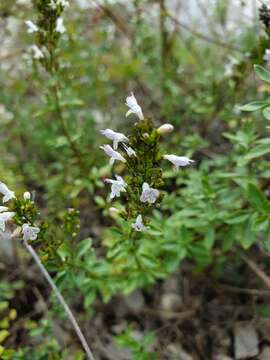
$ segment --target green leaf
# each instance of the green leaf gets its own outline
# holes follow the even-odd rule
[[[265,108],[264,108],[262,112],[264,117],[268,120],[270,120],[270,106],[269,106]]]
[[[4,341],[10,334],[7,330],[1,330],[0,333],[0,343],[1,345]]]
[[[249,220],[248,222],[243,224],[243,232],[240,238],[240,242],[242,246],[245,250],[249,249],[252,244],[256,241],[256,233],[253,232],[251,227],[251,223]]]
[[[140,253],[138,257],[141,264],[147,268],[151,269],[155,268],[159,265],[157,261],[154,257],[149,254]]]
[[[67,259],[66,258],[70,256],[71,254],[70,249],[67,243],[63,243],[57,250],[57,253],[63,262]]]
[[[253,205],[255,209],[259,211],[264,212],[268,210],[268,204],[264,194],[255,184],[251,183],[248,186],[247,193],[249,202]]]
[[[267,230],[266,230],[264,238],[265,240],[264,239],[265,243],[265,247],[266,249],[270,254],[270,225],[269,225]]]
[[[262,108],[270,105],[268,102],[264,101],[254,101],[240,107],[240,110],[250,112],[256,111],[261,109]]]
[[[79,242],[76,248],[76,256],[80,258],[81,257],[86,254],[89,249],[91,248],[92,242],[91,238],[87,238]]]
[[[215,239],[215,231],[214,227],[210,227],[212,228],[209,228],[204,238],[203,243],[206,249],[209,250],[213,247]]]
[[[254,65],[254,69],[258,77],[262,80],[268,83],[270,83],[270,71],[269,73],[266,69],[259,65]]]
[[[224,220],[225,222],[226,223],[231,225],[232,224],[238,224],[243,222],[251,215],[248,213],[243,212],[245,211],[238,211],[240,212],[235,212],[231,214],[230,214],[228,218]]]
[[[96,292],[94,291],[89,292],[85,297],[84,300],[84,306],[85,308],[89,308],[92,304],[94,301],[96,297]]]
[[[265,144],[260,144],[256,146],[247,153],[245,157],[248,160],[250,160],[254,158],[262,156],[268,153],[270,153],[270,143],[263,143]]]

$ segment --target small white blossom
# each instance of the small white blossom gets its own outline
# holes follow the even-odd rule
[[[132,224],[132,228],[136,231],[140,232],[144,230],[145,228],[145,227],[142,220],[142,216],[140,215],[138,215],[135,221],[136,222]]]
[[[27,32],[29,33],[33,33],[38,31],[39,30],[37,26],[30,20],[26,20],[28,21],[25,21],[25,23],[27,27]]]
[[[36,240],[39,232],[40,232],[40,229],[37,227],[30,226],[30,225],[26,223],[22,225],[23,240],[25,241],[32,240]]]
[[[157,129],[158,134],[159,133],[160,134],[164,134],[172,132],[174,129],[173,125],[169,124],[165,124],[161,126]]]
[[[31,199],[31,195],[30,192],[25,192],[23,195],[24,200],[30,200]]]
[[[31,53],[32,51],[33,57],[34,59],[39,60],[43,58],[44,58],[44,56],[42,52],[38,47],[39,46],[33,45],[30,47]]]
[[[147,202],[151,204],[155,203],[155,202],[159,196],[159,191],[156,189],[150,187],[148,183],[144,182],[142,186],[142,193],[140,197],[140,201],[144,203]]]
[[[56,22],[56,27],[55,31],[61,33],[59,34],[63,34],[66,30],[66,29],[63,22],[63,18],[61,17],[59,17]]]
[[[67,0],[51,0],[50,4],[49,5],[52,9],[56,9],[58,5],[59,6],[62,6],[64,9],[70,6],[69,1]]]
[[[0,215],[0,230],[5,231],[6,222],[11,220],[15,214],[15,212],[1,212]]]
[[[124,148],[126,152],[129,157],[134,156],[136,156],[136,152],[132,148],[127,146],[124,144],[123,143],[124,147]]]
[[[126,189],[125,189],[127,185],[121,176],[116,175],[116,180],[109,179],[105,179],[104,181],[111,184],[111,191],[110,198],[111,200],[115,198],[116,197],[120,197],[120,193],[122,192],[126,192]]]
[[[229,59],[229,62],[225,65],[224,70],[224,71],[225,76],[229,76],[228,77],[233,75],[233,69],[235,65],[239,64],[239,60],[236,58],[231,56],[227,59]]]
[[[7,202],[12,199],[16,197],[14,192],[8,189],[8,188],[4,183],[0,182],[0,194],[1,192],[4,196],[2,202],[3,200],[3,203]]]
[[[141,108],[138,104],[136,99],[133,93],[131,91],[131,96],[128,96],[126,99],[126,104],[129,108],[128,112],[126,113],[126,117],[133,113],[137,115],[140,120],[144,120],[144,116]]]
[[[264,61],[269,62],[270,60],[270,49],[266,49],[265,52],[264,57],[263,55],[263,60],[266,60]]]
[[[116,132],[110,129],[106,129],[104,130],[100,130],[101,134],[108,138],[108,139],[113,140],[113,148],[116,149],[118,148],[118,145],[120,142],[125,143],[125,142],[128,143],[129,141],[127,137],[123,134],[118,132]]]
[[[0,213],[4,212],[8,210],[8,207],[2,206],[0,206]]]
[[[186,166],[192,163],[194,163],[194,160],[188,158],[184,156],[178,156],[171,154],[169,155],[164,155],[163,158],[171,162],[176,168],[177,170],[180,167]]]
[[[113,148],[109,145],[104,145],[99,147],[109,156],[110,157],[111,157],[110,161],[110,165],[113,165],[115,160],[120,160],[118,161],[126,162],[125,158],[118,152],[112,149]]]

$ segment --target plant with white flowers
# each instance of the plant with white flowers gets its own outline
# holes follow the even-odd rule
[[[171,154],[162,154],[159,147],[159,142],[161,135],[172,132],[174,127],[170,124],[165,124],[156,129],[152,120],[144,117],[142,109],[133,93],[126,98],[126,104],[129,109],[125,116],[134,115],[140,120],[135,122],[132,133],[129,135],[122,134],[111,129],[100,130],[101,134],[113,142],[113,148],[108,144],[99,147],[111,158],[109,162],[112,167],[117,160],[125,164],[129,174],[123,179],[120,175],[115,175],[116,180],[109,179],[105,179],[105,182],[111,184],[110,201],[123,195],[126,201],[125,211],[119,214],[126,220],[130,222],[130,227],[136,232],[147,231],[147,225],[149,222],[149,216],[154,208],[158,207],[164,195],[160,188],[164,186],[163,177],[163,172],[161,166],[163,159],[170,161],[176,169],[192,164],[194,161],[184,156],[179,156]]]
[[[32,257],[41,272],[54,292],[58,300],[63,307],[79,339],[87,357],[90,360],[94,360],[92,352],[88,345],[86,340],[74,316],[62,295],[56,286],[53,280],[41,261],[37,253],[31,243],[37,240],[44,240],[45,223],[41,223],[38,227],[36,223],[39,217],[39,212],[34,202],[31,198],[30,192],[25,192],[22,197],[16,197],[14,192],[9,189],[6,184],[0,181],[0,193],[2,196],[2,202],[9,205],[7,206],[0,206],[0,231],[5,232],[8,225],[15,228],[11,236],[14,239],[21,239],[26,249]]]

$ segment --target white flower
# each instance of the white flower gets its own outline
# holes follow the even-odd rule
[[[188,158],[183,156],[177,156],[172,154],[170,155],[164,155],[163,158],[171,162],[176,168],[177,170],[180,167],[186,166],[192,163],[194,163],[194,160]]]
[[[122,143],[129,142],[128,138],[123,134],[118,132],[116,132],[110,129],[106,129],[104,130],[100,130],[101,134],[108,138],[108,139],[113,140],[113,148],[115,149],[119,148],[118,147],[119,142],[124,142]]]
[[[3,200],[3,203],[7,202],[12,199],[16,197],[14,192],[8,189],[8,188],[4,183],[0,182],[0,194],[1,192],[4,196],[2,202]]]
[[[263,60],[266,60],[264,61],[269,62],[270,60],[270,49],[266,49],[265,52],[264,57],[263,55]]]
[[[174,129],[173,125],[169,124],[165,124],[161,126],[157,129],[158,134],[159,133],[160,134],[164,134],[172,132]]]
[[[5,226],[7,221],[10,221],[15,214],[15,212],[1,212],[0,215],[0,229],[3,231],[5,231]]]
[[[225,65],[224,70],[225,77],[226,76],[232,76],[233,74],[233,69],[235,65],[239,64],[239,60],[236,58],[231,56],[227,59],[229,59],[229,62]]]
[[[4,206],[0,206],[0,213],[4,212],[8,210],[8,208]]]
[[[159,192],[157,189],[151,188],[150,188],[149,184],[145,182],[142,186],[142,193],[140,197],[140,201],[144,203],[147,202],[151,204],[155,203],[155,202],[159,196]]]
[[[22,225],[23,240],[25,241],[32,240],[36,240],[39,232],[40,232],[40,229],[37,227],[30,226],[30,225],[26,223]]]
[[[124,144],[123,145],[126,152],[129,157],[134,156],[136,156],[136,152],[130,147],[129,147]]]
[[[116,175],[116,180],[109,179],[105,179],[104,181],[111,184],[111,191],[110,198],[111,200],[115,198],[113,197],[120,197],[120,193],[122,192],[126,192],[126,189],[125,189],[127,185],[121,176]]]
[[[33,58],[37,60],[44,58],[44,56],[42,52],[36,45],[32,45],[30,48],[30,50],[31,50],[33,54]]]
[[[30,200],[31,199],[31,195],[30,192],[25,192],[23,195],[24,200]]]
[[[128,96],[126,99],[126,105],[130,108],[126,114],[126,117],[133,113],[137,115],[140,120],[144,120],[144,116],[141,108],[138,104],[136,99],[133,93],[131,91],[131,96]]]
[[[117,160],[124,162],[126,162],[125,158],[118,152],[112,149],[113,148],[109,145],[104,145],[99,147],[109,156],[110,157],[111,157],[110,161],[110,165],[113,165],[114,161]]]
[[[140,232],[144,230],[145,228],[145,227],[142,220],[142,216],[140,215],[138,215],[135,221],[136,222],[132,224],[132,228],[136,231]]]
[[[66,30],[66,29],[63,23],[63,18],[61,17],[59,17],[56,22],[56,27],[55,31],[61,33],[59,34],[63,34]]]
[[[33,33],[38,31],[39,30],[37,26],[30,20],[26,20],[28,21],[25,21],[25,23],[28,29],[27,30],[28,33]]]
[[[66,8],[70,6],[68,5],[70,5],[68,0],[51,0],[51,1],[49,5],[52,9],[56,9],[58,7],[56,6],[61,6],[65,9]]]

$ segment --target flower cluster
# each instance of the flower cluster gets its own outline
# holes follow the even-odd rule
[[[27,32],[30,34],[36,33],[38,38],[39,46],[36,44],[31,45],[29,49],[33,59],[38,60],[46,59],[47,55],[49,58],[49,48],[54,45],[60,35],[66,32],[63,19],[61,15],[65,8],[69,7],[69,0],[46,0],[44,1],[38,1],[37,6],[42,16],[40,18],[37,23],[37,24],[30,20],[26,20],[25,24],[27,27]],[[53,44],[49,44],[50,41]]]
[[[172,154],[166,154],[161,156],[158,144],[160,136],[173,131],[173,126],[170,124],[165,124],[156,129],[153,124],[152,120],[145,118],[142,109],[138,103],[133,93],[126,98],[126,104],[129,109],[126,114],[126,116],[133,114],[138,117],[139,121],[135,123],[133,133],[129,137],[123,134],[110,129],[101,130],[100,133],[113,142],[113,148],[108,143],[99,147],[110,157],[109,165],[113,165],[115,161],[119,161],[125,164],[130,173],[125,180],[120,176],[116,174],[115,179],[105,179],[105,183],[111,184],[110,200],[120,197],[124,192],[127,202],[126,211],[122,216],[128,220],[131,219],[133,222],[131,226],[135,231],[140,232],[146,230],[147,216],[153,206],[158,206],[162,199],[163,195],[161,191],[156,188],[163,186],[162,171],[160,164],[162,159],[168,160],[173,164],[175,169],[192,164],[194,161],[184,156],[179,156]]]
[[[15,211],[9,211],[9,208],[5,206],[0,206],[0,229],[3,233],[6,229],[6,223],[13,221],[19,223],[23,222],[21,226],[14,231],[17,236],[21,233],[24,241],[36,240],[40,231],[40,228],[35,226],[29,221],[24,221],[27,220],[25,216],[21,216]],[[6,203],[12,200],[18,201],[14,192],[9,189],[4,183],[0,182],[0,193],[3,195],[2,202]],[[31,198],[31,194],[28,192],[24,192],[23,198],[25,203],[29,202],[32,203]],[[17,221],[14,220],[17,216]]]

